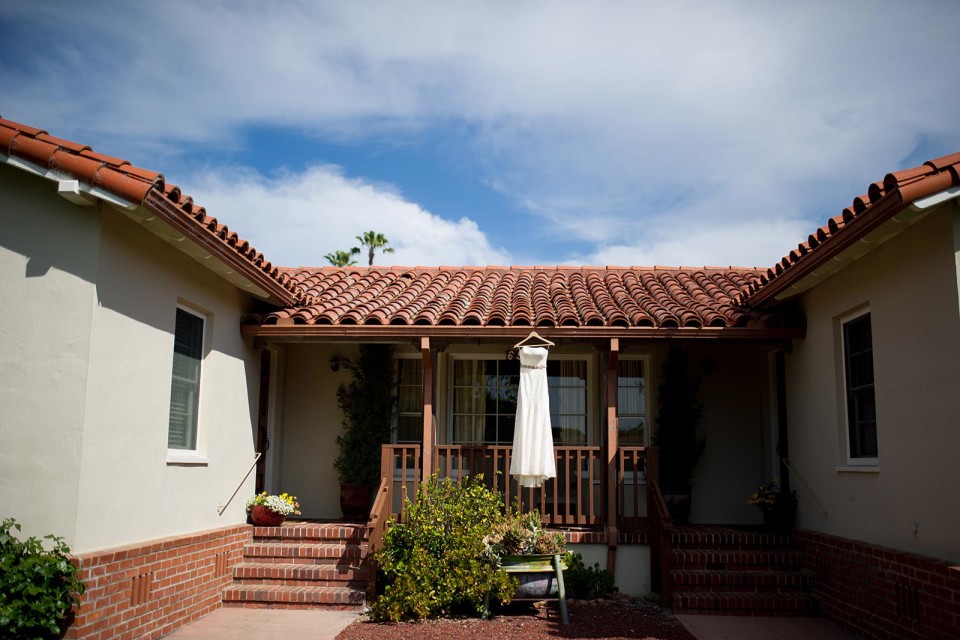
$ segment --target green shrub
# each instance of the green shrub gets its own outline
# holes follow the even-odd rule
[[[600,568],[599,563],[594,563],[594,567],[588,567],[584,564],[582,556],[578,553],[571,553],[568,557],[567,568],[564,572],[564,583],[568,596],[572,598],[589,600],[608,597],[618,591],[614,578],[607,570]]]
[[[431,618],[464,613],[479,615],[484,612],[487,596],[508,602],[516,591],[516,582],[484,556],[484,536],[503,519],[501,495],[485,487],[480,476],[457,483],[447,479],[439,482],[434,476],[420,485],[415,502],[406,501],[406,517],[404,522],[390,522],[383,545],[376,558],[385,581],[384,590],[371,607],[371,619],[394,621]]]
[[[45,551],[42,540],[32,537],[21,542],[10,530],[20,531],[20,525],[12,518],[7,518],[0,526],[0,627],[12,638],[58,638],[63,624],[73,604],[78,604],[86,586],[79,578],[79,568],[72,564],[68,557],[70,550],[60,537],[49,535],[43,538],[52,542],[52,549]]]

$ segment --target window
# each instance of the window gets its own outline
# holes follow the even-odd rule
[[[848,438],[850,459],[863,463],[874,462],[878,457],[878,449],[871,320],[869,312],[845,322],[842,324]]]
[[[627,359],[621,358],[618,362],[618,421],[619,443],[623,445],[645,446],[648,442],[647,413],[647,404],[645,388],[644,368],[645,362],[639,359]]]
[[[168,448],[178,450],[196,450],[201,366],[203,348],[204,318],[194,313],[178,307],[176,317],[168,433]]]
[[[455,359],[453,366],[453,403],[452,440],[453,444],[511,444],[513,440],[520,375],[520,360],[487,359],[483,360]],[[547,362],[548,388],[554,443],[560,445],[587,444],[587,394],[586,390],[587,364],[585,360],[555,359]]]
[[[394,435],[396,443],[421,442],[423,435],[423,361],[419,358],[396,358],[395,363],[396,399],[395,430]]]

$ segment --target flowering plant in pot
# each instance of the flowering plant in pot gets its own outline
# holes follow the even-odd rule
[[[764,523],[767,528],[775,531],[784,532],[792,530],[795,525],[795,516],[798,499],[796,491],[785,492],[780,486],[777,479],[760,484],[758,488],[747,500],[747,504],[755,506],[763,513]]]
[[[279,526],[289,514],[300,515],[299,504],[296,497],[285,492],[278,495],[268,495],[265,491],[249,499],[246,504],[246,510],[253,524],[257,526]]]

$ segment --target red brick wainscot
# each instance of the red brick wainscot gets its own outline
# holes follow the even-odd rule
[[[833,620],[858,637],[880,640],[955,640],[960,638],[960,566],[947,561],[815,532],[805,530],[795,532],[793,537],[802,553],[804,570],[810,575],[813,592],[821,598],[824,615]]]
[[[158,539],[127,546],[88,553],[76,557],[87,589],[65,638],[81,640],[126,640],[159,638],[221,607],[222,593],[231,580],[232,566],[241,559],[243,545],[252,539],[252,526],[236,525],[186,535]]]

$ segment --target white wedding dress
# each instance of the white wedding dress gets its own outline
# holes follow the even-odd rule
[[[510,473],[523,487],[540,487],[545,479],[555,477],[556,473],[551,426],[547,375],[546,368],[548,349],[541,347],[522,346],[519,354],[521,366],[514,437]]]

